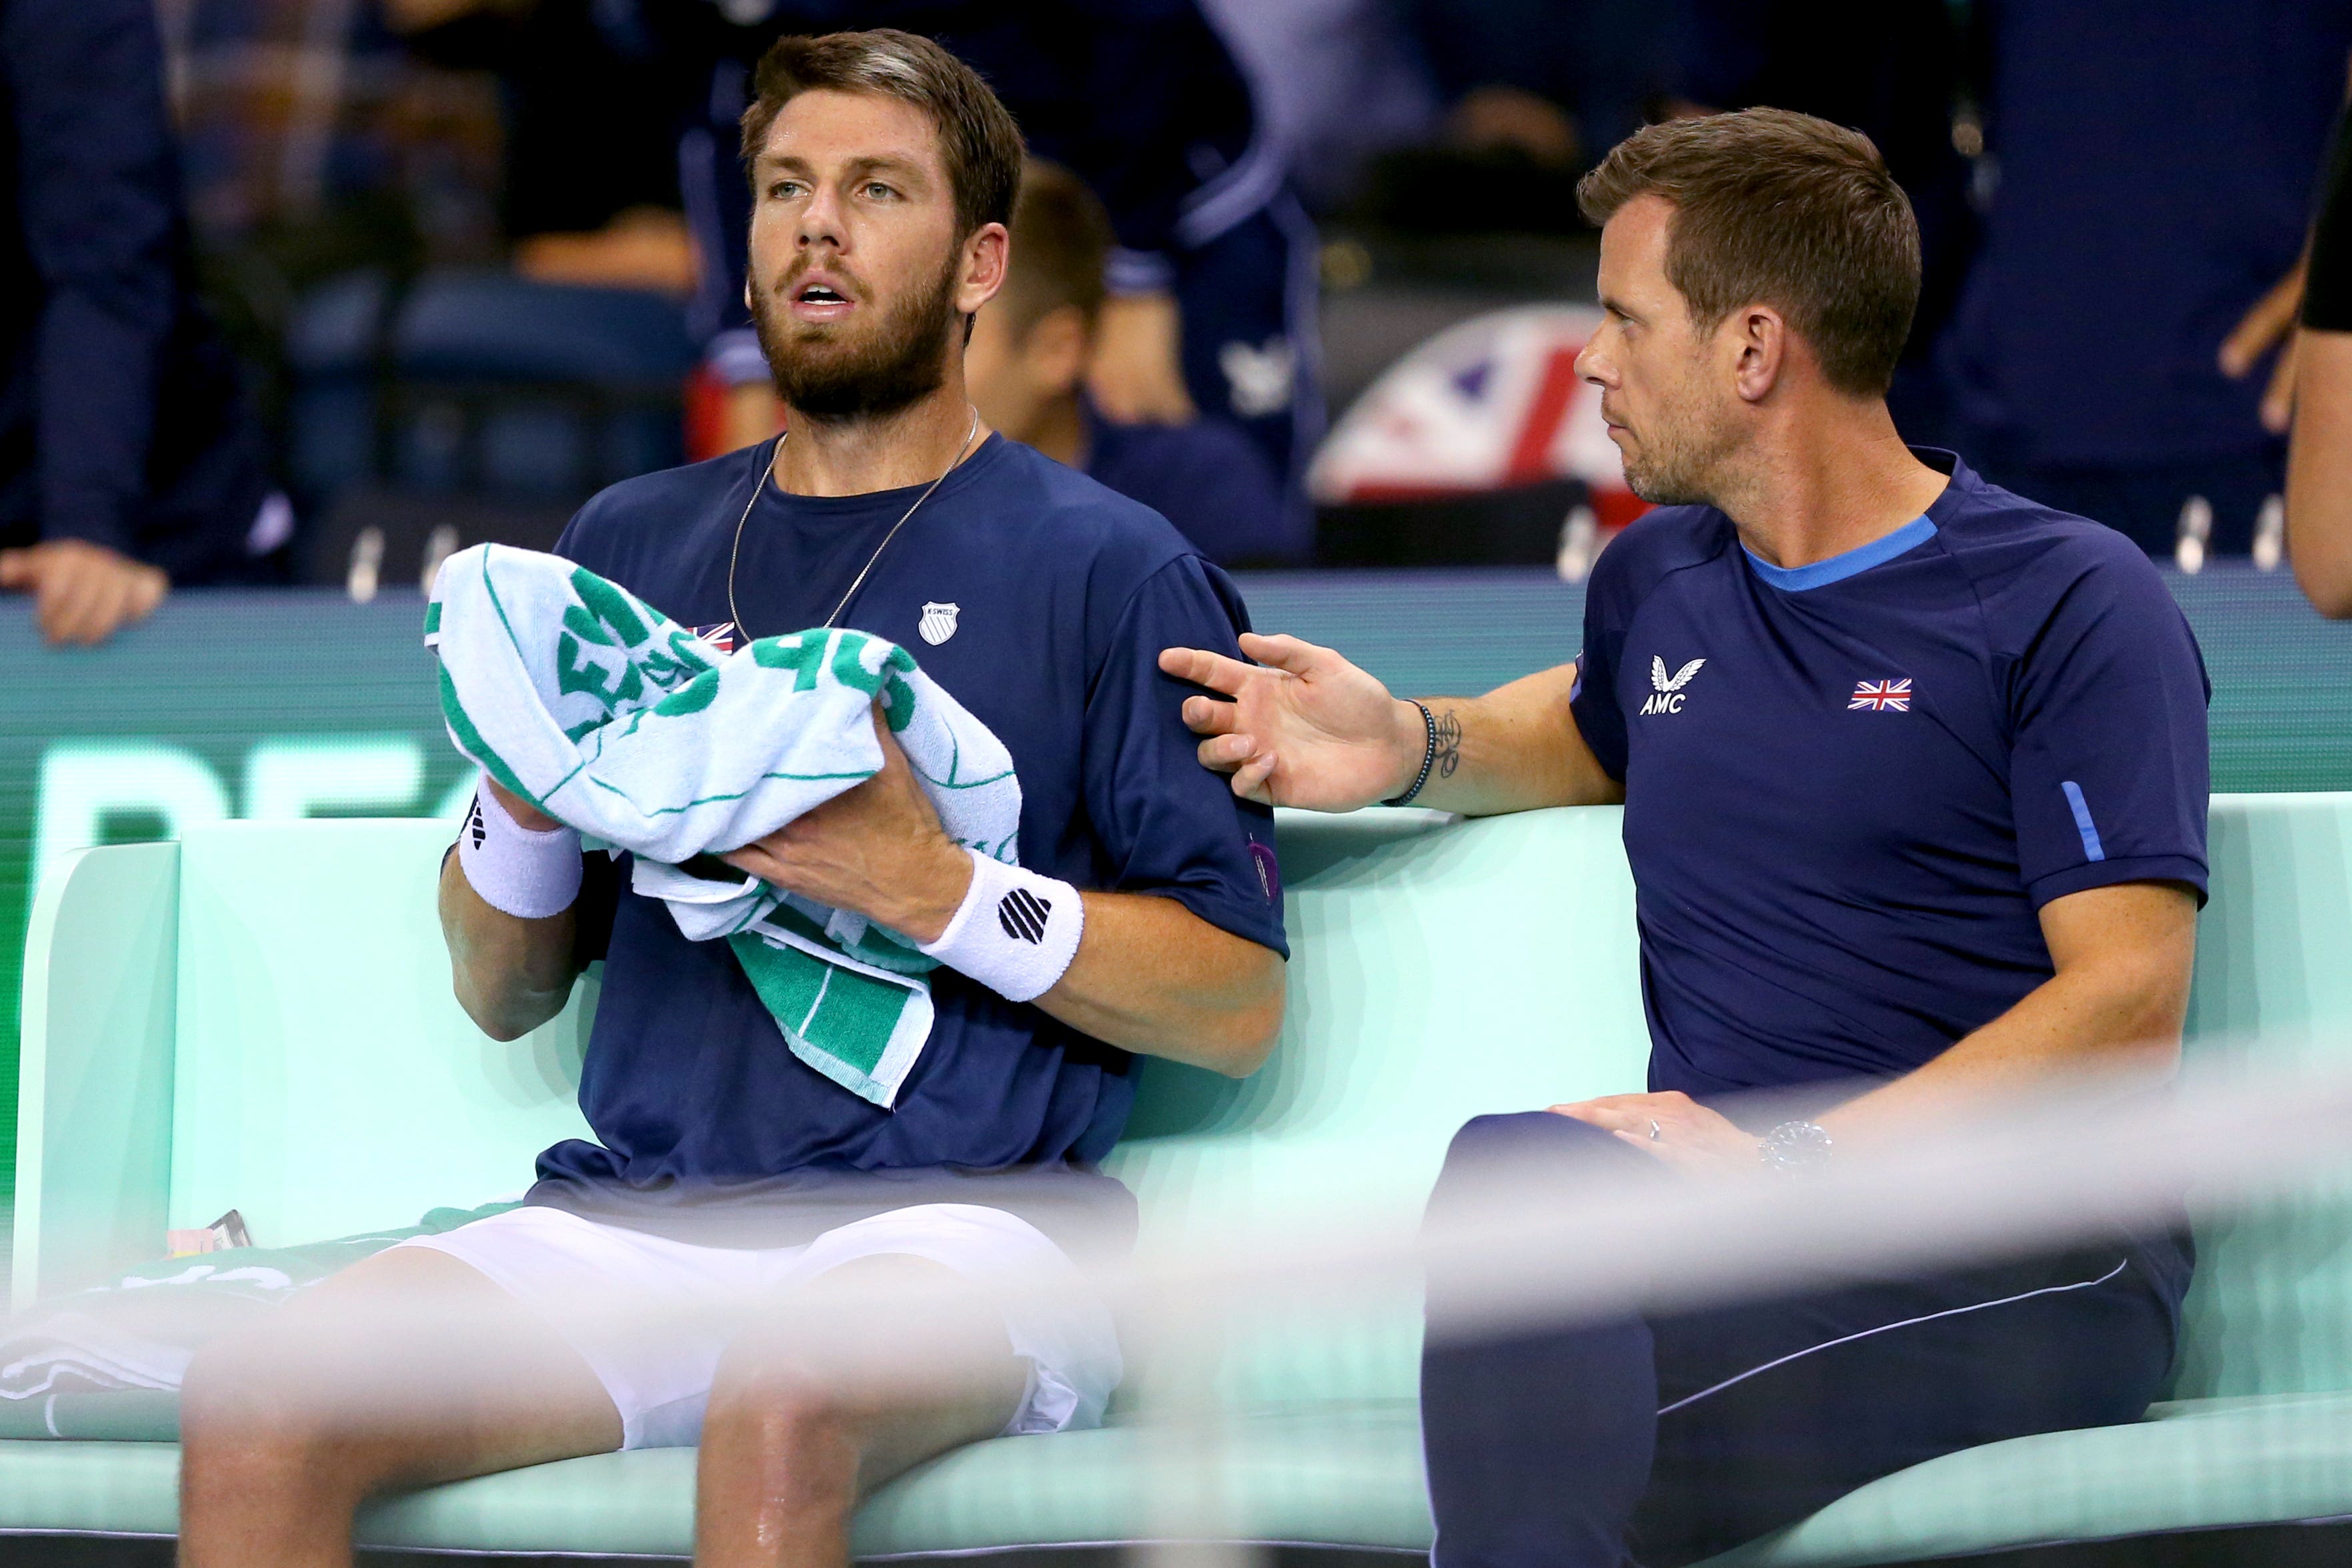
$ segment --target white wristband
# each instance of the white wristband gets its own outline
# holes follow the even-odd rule
[[[1015,1002],[1027,1002],[1050,990],[1070,965],[1076,951],[1085,920],[1080,892],[1071,885],[967,849],[973,862],[973,879],[962,901],[940,938],[919,950]]]
[[[583,879],[581,835],[568,826],[531,831],[516,823],[485,782],[478,787],[457,841],[461,870],[475,891],[494,909],[521,919],[542,919],[563,912],[576,900]]]

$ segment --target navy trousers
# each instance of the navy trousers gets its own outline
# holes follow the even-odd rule
[[[1436,1568],[1664,1568],[1695,1562],[1799,1519],[1867,1481],[1944,1453],[2008,1437],[2138,1419],[2168,1375],[2187,1265],[2171,1241],[2145,1244],[2119,1235],[2113,1244],[1947,1276],[1863,1283],[1794,1298],[1615,1321],[1477,1344],[1433,1341],[1423,1360],[1423,1415],[1429,1486],[1437,1525]],[[1537,1162],[1564,1184],[1604,1164],[1656,1170],[1649,1156],[1570,1118],[1535,1113],[1477,1119],[1458,1133],[1431,1202],[1433,1216],[1459,1202],[1463,1173],[1500,1153]],[[1450,1282],[1432,1278],[1431,1300],[1442,1302]]]

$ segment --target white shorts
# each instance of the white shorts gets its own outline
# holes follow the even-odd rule
[[[765,1250],[693,1246],[537,1205],[526,1205],[445,1232],[396,1244],[441,1251],[474,1268],[542,1318],[584,1357],[623,1419],[624,1447],[684,1447],[697,1444],[719,1357],[743,1324],[743,1304],[795,1288],[853,1260],[884,1254],[922,1258],[976,1282],[1049,1283],[1050,1291],[1023,1290],[1004,1322],[1014,1353],[1029,1363],[1028,1390],[1005,1435],[1098,1426],[1123,1365],[1108,1305],[1059,1247],[1028,1222],[991,1206],[938,1204],[893,1210],[837,1227],[802,1246]],[[583,1309],[618,1298],[643,1305],[627,1314]]]

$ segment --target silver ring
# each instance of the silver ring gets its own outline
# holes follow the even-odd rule
[[[1648,1140],[1654,1142],[1662,1141],[1660,1123],[1654,1118],[1648,1121]]]

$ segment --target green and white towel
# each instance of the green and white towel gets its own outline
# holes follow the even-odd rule
[[[426,612],[425,643],[439,654],[442,713],[455,745],[502,785],[585,836],[635,855],[634,890],[663,900],[689,940],[727,939],[797,1058],[875,1104],[889,1108],[929,1037],[934,1013],[926,974],[937,963],[895,932],[748,879],[713,882],[678,869],[684,862],[751,843],[879,771],[882,756],[869,714],[877,704],[951,838],[986,856],[1016,864],[1021,791],[1006,748],[893,643],[854,631],[821,628],[758,640],[723,655],[610,582],[553,556],[492,544],[456,552],[439,568]]]

